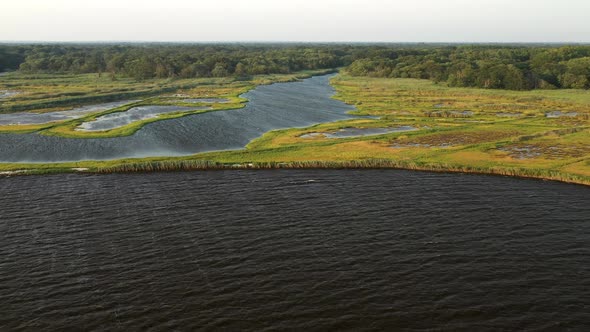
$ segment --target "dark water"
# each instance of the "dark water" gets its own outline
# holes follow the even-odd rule
[[[189,155],[197,152],[243,148],[249,141],[273,129],[308,126],[313,124],[351,118],[346,113],[354,108],[330,97],[335,91],[329,84],[330,76],[318,76],[298,82],[282,83],[258,87],[242,96],[250,100],[245,108],[237,110],[211,112],[170,120],[155,122],[144,127],[132,136],[103,139],[76,139],[45,136],[37,134],[18,135],[12,134],[0,134],[0,162],[48,162],[108,159],[133,157]]]
[[[42,331],[67,330],[125,331],[218,330],[433,330],[454,331],[518,330],[537,331],[588,331],[590,327],[590,190],[586,187],[556,183],[495,177],[369,170],[363,171],[230,171],[96,176],[70,175],[0,178],[0,214],[0,330]]]

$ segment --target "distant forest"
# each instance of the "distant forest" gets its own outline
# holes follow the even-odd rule
[[[470,45],[433,45],[411,44],[389,45],[287,44],[151,44],[97,45],[85,44],[7,45],[0,45],[0,71],[19,69],[27,73],[106,73],[114,79],[118,76],[132,77],[138,80],[157,78],[233,77],[246,77],[259,74],[289,73],[299,71],[343,67],[353,76],[427,79],[452,86],[518,90],[567,88],[590,89],[590,46]]]

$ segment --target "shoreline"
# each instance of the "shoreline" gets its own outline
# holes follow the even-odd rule
[[[91,167],[82,163],[76,163],[69,166],[58,166],[51,168],[37,168],[0,171],[0,177],[22,176],[27,175],[72,174],[87,174],[104,175],[109,174],[171,172],[189,171],[258,170],[340,170],[348,169],[365,170],[402,170],[424,172],[456,174],[466,174],[509,177],[514,178],[550,181],[579,185],[590,187],[590,177],[544,170],[506,169],[501,168],[493,169],[478,168],[467,166],[463,167],[459,166],[450,167],[434,164],[427,164],[423,165],[409,164],[403,165],[397,162],[388,160],[346,161],[332,162],[313,161],[301,162],[272,162],[250,163],[223,163],[211,161],[193,160],[176,161],[125,163],[120,165],[101,167]],[[536,171],[548,174],[530,174]]]
[[[440,125],[439,130],[410,136],[386,134],[373,138],[344,139],[331,142],[319,140],[298,141],[301,135],[312,129],[324,133],[341,127],[338,121],[320,124],[304,128],[289,128],[272,130],[249,142],[243,150],[226,150],[203,152],[184,156],[168,157],[121,158],[108,160],[89,160],[41,163],[21,162],[0,162],[0,176],[69,173],[102,174],[210,170],[317,169],[386,169],[502,176],[553,181],[590,186],[590,180],[588,155],[569,155],[560,163],[544,160],[531,164],[519,162],[504,163],[501,158],[513,158],[487,153],[494,144],[492,151],[501,150],[497,148],[519,143],[534,144],[535,140],[564,139],[574,147],[584,141],[582,136],[589,126],[573,127],[560,123],[538,124],[539,118],[528,127],[526,123],[491,123],[493,128],[468,127],[461,123],[454,127],[454,119],[435,122],[429,120],[428,124]],[[348,114],[363,115],[376,113],[381,116],[396,116],[393,120],[376,120],[374,125],[347,123],[344,128],[372,128],[378,125],[387,126],[417,122],[424,124],[423,120],[408,119],[396,111],[388,115],[386,106],[378,104],[369,112],[365,108],[373,105],[353,93],[358,93],[358,79],[350,83],[345,76],[330,82],[336,93],[330,97],[357,108]],[[459,141],[458,145],[471,148],[465,155],[458,149],[427,151],[411,150],[406,154],[393,155],[385,149],[393,142],[420,142],[420,138],[446,141],[450,133],[464,139],[475,137],[475,141]],[[424,107],[407,102],[394,109],[409,109],[413,111],[410,115],[422,119]],[[321,74],[305,73],[290,76],[288,82],[312,76],[330,74],[329,70]],[[394,84],[409,84],[415,90],[427,83],[411,81],[395,81]],[[243,107],[246,101],[242,97],[242,93],[230,96]],[[111,113],[131,107],[139,103],[133,103],[98,114]],[[247,88],[282,82],[282,80],[271,79]],[[53,133],[50,128],[40,134],[61,136],[65,133]],[[448,89],[427,85],[431,89],[442,89],[445,94]],[[146,124],[139,120],[137,128],[131,134]],[[392,84],[390,80],[373,82]],[[437,101],[440,97],[436,92],[434,97]],[[476,135],[493,135],[482,138]],[[400,88],[393,85],[393,92]],[[344,150],[348,155],[340,155]],[[472,156],[470,152],[479,153]]]

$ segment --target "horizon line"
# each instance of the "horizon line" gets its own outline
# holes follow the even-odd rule
[[[197,41],[181,40],[173,41],[151,40],[58,40],[0,40],[0,44],[39,44],[43,43],[50,44],[72,44],[77,43],[82,44],[101,43],[105,44],[124,43],[128,44],[137,43],[172,44],[256,44],[271,44],[275,43],[284,44],[376,44],[583,44],[581,45],[590,44],[590,41],[357,41],[314,41],[296,40],[292,41],[270,40],[253,40],[233,41],[229,40],[207,41]]]

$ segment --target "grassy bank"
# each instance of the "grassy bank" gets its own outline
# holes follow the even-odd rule
[[[0,171],[28,171],[38,173],[61,171],[72,172],[75,167],[98,173],[160,171],[204,169],[284,168],[394,168],[442,172],[458,172],[502,175],[553,180],[590,185],[590,92],[583,90],[540,90],[519,92],[468,88],[451,88],[424,80],[363,78],[340,75],[331,81],[338,92],[335,98],[357,106],[356,114],[374,116],[379,118],[364,118],[321,124],[306,128],[297,128],[271,131],[252,141],[242,150],[203,153],[186,157],[133,159],[53,164],[0,164]],[[344,128],[376,128],[410,126],[418,130],[370,136],[333,139],[322,135],[310,137],[302,136],[311,133],[333,133]],[[560,110],[566,116],[550,117],[550,112]]]
[[[47,165],[15,164],[8,166],[0,165],[0,176],[34,175],[64,173],[108,174],[115,173],[132,173],[155,172],[184,171],[237,170],[248,169],[252,170],[275,169],[396,169],[448,173],[467,173],[487,175],[495,175],[556,181],[590,186],[590,176],[545,169],[502,167],[479,167],[434,163],[430,164],[422,162],[402,161],[383,159],[375,159],[340,161],[314,161],[278,162],[225,163],[214,161],[181,158],[176,160],[131,160],[112,162],[90,162],[62,163]]]

